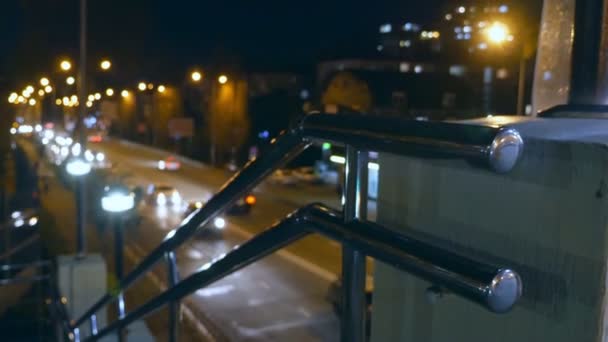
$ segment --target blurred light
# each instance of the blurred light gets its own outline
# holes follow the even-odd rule
[[[457,10],[459,14],[460,12],[461,14],[466,12],[466,8],[464,6],[460,6],[460,8],[459,6]]]
[[[105,154],[101,152],[99,152],[95,157],[95,159],[99,162],[103,162],[105,159]]]
[[[69,85],[73,85],[75,82],[75,78],[71,76],[70,76],[66,78],[66,83]]]
[[[29,125],[22,125],[18,127],[17,132],[22,134],[26,133],[32,133],[33,131],[33,127]]]
[[[97,92],[99,93],[95,93],[94,95],[94,99],[96,100],[100,100],[102,96],[101,93]]]
[[[156,201],[157,205],[161,206],[165,206],[167,202],[166,195],[165,197],[164,193],[159,193],[156,198]]]
[[[31,94],[31,93],[26,91],[25,89],[22,93],[22,96],[25,98],[29,98]]]
[[[48,139],[52,139],[54,137],[54,133],[53,131],[49,129],[45,129],[43,133],[43,136]]]
[[[47,93],[51,93],[53,90],[52,86],[48,85],[44,88],[44,91]]]
[[[144,82],[140,82],[138,85],[138,89],[141,91],[147,90],[146,89],[146,84]]]
[[[10,94],[8,98],[9,103],[14,103],[18,101],[18,98],[20,96],[16,93],[14,92]]]
[[[485,43],[480,43],[478,46],[478,47],[480,50],[484,50],[487,49],[487,44]]]
[[[73,143],[73,139],[71,137],[67,137],[66,139],[65,137],[65,141],[64,139],[66,145],[71,145]]]
[[[78,102],[78,97],[76,95],[72,95],[70,98],[70,100],[73,104],[74,103]]]
[[[18,96],[18,102],[21,103],[26,103],[26,98],[23,96]]]
[[[508,6],[503,4],[498,7],[498,11],[501,13],[507,13],[509,9],[508,10]]]
[[[64,106],[68,106],[70,102],[70,99],[66,96],[64,97],[63,97],[62,101]]]
[[[85,160],[88,162],[93,162],[95,159],[95,157],[91,151],[87,149],[84,154]]]
[[[417,73],[421,73],[423,71],[423,67],[420,65],[416,65],[414,68],[414,72]]]
[[[44,87],[45,86],[49,85],[50,82],[48,78],[44,77],[40,79],[40,85]]]
[[[263,130],[265,131],[260,132],[258,135],[259,138],[263,139],[267,139],[269,136],[269,131],[267,130]]]
[[[24,222],[25,221],[21,218],[20,218],[16,220],[15,221],[14,223],[15,227],[19,227],[23,226]]]
[[[254,205],[256,202],[257,201],[255,196],[251,195],[247,195],[249,196],[246,196],[245,201],[248,205]]]
[[[392,30],[392,25],[389,23],[387,23],[380,26],[379,31],[381,33],[390,33]]]
[[[158,162],[158,169],[161,170],[165,170],[166,166],[166,165],[165,161],[161,160],[159,161]]]
[[[37,132],[41,132],[42,130],[42,126],[40,124],[36,124],[34,128],[35,131]]]
[[[221,217],[216,217],[214,220],[214,226],[219,229],[221,229],[225,228],[226,223],[224,219]]]
[[[375,171],[379,170],[379,164],[374,162],[369,162],[368,164],[368,168],[371,170],[377,170]]]
[[[31,217],[28,222],[29,226],[35,226],[38,222],[38,218],[34,216],[35,217]]]
[[[171,200],[174,205],[181,203],[181,198],[180,194],[176,191],[174,189],[173,193],[172,191]]]
[[[13,127],[11,128],[9,129],[11,130],[9,130],[12,135],[15,135],[17,133],[17,129]]]
[[[43,137],[41,141],[43,145],[47,145],[50,141],[49,139],[45,137],[44,139]]]
[[[74,158],[68,162],[66,166],[66,169],[69,174],[75,176],[83,176],[87,174],[91,171],[91,164],[80,158]],[[63,147],[62,150],[63,152]]]
[[[123,90],[121,91],[121,95],[124,99],[125,98],[129,97],[129,91],[127,90]]]
[[[29,85],[25,88],[25,92],[30,93],[30,94],[34,92],[34,90],[35,90],[33,86]]]
[[[62,60],[60,64],[60,68],[64,71],[68,71],[70,70],[72,66],[70,61],[66,60]]]
[[[114,90],[111,88],[106,89],[106,92],[105,92],[108,97],[110,97],[114,95]]]
[[[333,156],[330,156],[330,161],[336,163],[341,164],[345,164],[345,157],[335,155],[331,155]]]
[[[11,218],[14,219],[15,219],[21,216],[21,212],[19,211],[15,211],[11,213]]]
[[[202,78],[202,74],[198,71],[195,71],[191,73],[191,79],[195,82],[199,82]]]
[[[332,146],[332,144],[328,142],[324,142],[322,145],[322,149],[325,150],[330,150]]]
[[[160,93],[164,93],[166,89],[164,85],[159,85],[158,88],[158,92]]]
[[[89,101],[87,101],[86,104],[87,107],[90,108],[93,106],[93,102]]]
[[[220,75],[218,78],[218,82],[221,84],[223,84],[227,83],[228,79],[226,75]]]
[[[103,60],[100,64],[101,69],[104,70],[109,70],[111,67],[111,62],[108,60]]]
[[[448,21],[452,19],[452,14],[446,14],[445,17],[446,20]]]
[[[154,86],[153,83],[149,83],[147,86],[147,87],[149,90],[153,90]]]
[[[114,192],[102,197],[102,207],[104,211],[109,212],[124,212],[129,210],[133,208],[135,205],[134,195],[120,192]]]
[[[33,99],[28,100],[30,101],[28,102],[30,106],[32,106],[36,105],[36,100],[32,98]]]
[[[39,89],[38,91],[38,95],[41,97],[45,95],[45,91],[43,89]]]
[[[76,143],[71,147],[71,151],[74,156],[79,156],[81,154],[82,148],[80,144],[81,143]]]
[[[499,22],[495,22],[485,31],[486,35],[490,42],[498,44],[502,43],[507,40],[509,34],[507,26]]]
[[[58,106],[62,104],[62,100],[60,99],[56,99],[55,102],[57,106],[58,104]]]

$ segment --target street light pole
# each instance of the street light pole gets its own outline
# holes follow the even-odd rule
[[[522,42],[521,54],[519,64],[518,86],[517,97],[517,115],[524,115],[524,98],[525,94],[526,72],[527,60],[525,54],[525,50]]]
[[[80,56],[78,85],[79,109],[78,121],[76,127],[79,141],[82,151],[86,150],[86,141],[83,122],[86,111],[86,105],[85,101],[86,93],[86,68],[87,48],[86,43],[87,31],[87,0],[80,0]],[[86,240],[84,232],[84,227],[86,223],[85,214],[85,200],[86,196],[85,189],[85,178],[80,176],[77,181],[76,192],[77,218],[77,256],[82,257],[86,254]]]

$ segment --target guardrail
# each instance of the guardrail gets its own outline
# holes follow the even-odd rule
[[[170,289],[121,318],[87,339],[95,340],[125,326],[166,304],[172,304],[171,314],[176,315],[175,305],[183,296],[232,272],[298,239],[314,230],[343,243],[343,283],[348,285],[344,290],[341,336],[344,341],[362,341],[365,335],[364,316],[365,256],[369,255],[393,264],[408,272],[444,287],[495,312],[504,312],[514,304],[521,292],[521,281],[517,273],[507,268],[498,268],[483,264],[402,235],[397,235],[382,227],[365,222],[366,208],[367,151],[374,151],[426,158],[459,158],[469,160],[499,173],[508,172],[515,166],[523,150],[523,141],[518,132],[512,128],[456,123],[415,121],[371,116],[311,114],[294,127],[272,141],[272,149],[266,154],[250,162],[236,174],[203,207],[190,215],[175,229],[122,280],[117,291],[122,293],[164,257],[172,274],[176,270],[175,259],[170,254],[215,216],[226,210],[231,203],[250,191],[265,178],[311,145],[314,140],[344,143],[347,147],[342,215],[320,206],[307,207],[272,229],[257,236],[208,267],[179,282],[172,275]],[[99,309],[116,299],[116,292],[106,294],[70,325],[73,337],[79,326],[92,318]],[[172,317],[170,340],[175,341],[177,333],[177,320]],[[307,225],[309,230],[292,228]],[[395,244],[388,240],[400,241]]]

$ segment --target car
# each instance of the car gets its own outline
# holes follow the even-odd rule
[[[93,131],[89,133],[87,137],[87,140],[92,143],[99,143],[103,141],[105,136],[104,132],[100,131]]]
[[[299,181],[304,183],[317,184],[323,183],[323,180],[313,167],[300,167],[293,170],[292,173],[295,178]]]
[[[257,200],[255,196],[251,194],[247,194],[247,195],[239,199],[230,207],[226,210],[226,214],[231,216],[244,215],[249,213],[254,205],[256,204]],[[190,203],[185,212],[183,217],[186,217],[191,214],[195,210],[201,208],[205,203],[202,201],[196,201]]]
[[[148,201],[151,204],[158,206],[180,206],[182,203],[182,199],[180,194],[178,190],[173,187],[167,185],[159,184],[150,184],[147,189]]]
[[[181,168],[181,164],[179,160],[172,156],[169,156],[162,160],[159,160],[157,164],[157,168],[160,170],[175,171],[180,169]]]
[[[92,167],[97,169],[106,168],[110,168],[111,164],[107,160],[105,155],[103,152],[99,152],[94,150],[87,149],[84,154],[85,159],[90,163],[91,163]]]
[[[4,227],[16,228],[29,227],[36,227],[39,221],[38,211],[32,208],[28,208],[30,209],[26,209],[19,211],[13,211],[8,221],[4,223]]]
[[[220,235],[222,230],[226,227],[226,220],[222,215],[218,215],[205,225],[204,229],[200,229],[200,236],[216,236]],[[202,201],[196,201],[188,204],[188,205],[183,215],[185,218],[192,214],[196,210],[202,208],[204,204]]]
[[[287,169],[280,169],[282,170],[277,170],[270,176],[269,181],[272,183],[284,185],[295,185],[298,181],[291,170]]]

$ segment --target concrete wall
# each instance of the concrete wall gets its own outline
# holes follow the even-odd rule
[[[423,232],[446,245],[468,253],[477,258],[513,267],[520,273],[524,282],[523,298],[512,312],[501,315],[494,314],[451,294],[432,305],[425,298],[425,289],[430,285],[378,262],[375,268],[375,286],[372,323],[372,341],[553,341],[604,341],[604,318],[606,273],[608,170],[608,150],[604,144],[589,142],[552,141],[525,138],[526,146],[523,158],[514,171],[506,175],[497,175],[483,169],[475,168],[463,161],[423,160],[381,155],[378,209],[378,222],[390,228]]]

